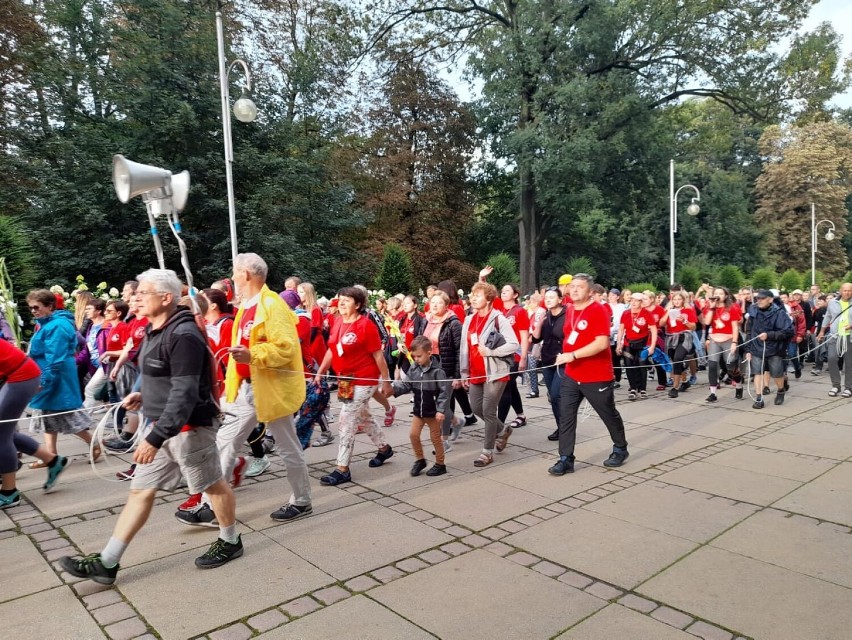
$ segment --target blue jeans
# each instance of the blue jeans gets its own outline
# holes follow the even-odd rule
[[[560,405],[561,389],[561,378],[564,372],[557,372],[557,367],[548,367],[542,371],[547,392],[548,397],[556,423],[557,429],[559,425],[561,413]]]

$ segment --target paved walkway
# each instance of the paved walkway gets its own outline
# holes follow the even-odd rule
[[[215,530],[182,527],[171,515],[184,494],[163,494],[148,524],[126,552],[116,585],[109,588],[60,573],[55,562],[61,555],[101,550],[125,499],[128,485],[96,478],[76,439],[64,438],[59,445],[76,457],[53,494],[42,494],[43,472],[21,471],[19,485],[29,502],[0,514],[0,636],[7,638],[109,638],[312,639],[521,638],[676,640],[732,638],[846,640],[852,633],[852,419],[850,401],[827,398],[828,380],[807,375],[793,386],[783,406],[754,410],[726,388],[715,406],[704,405],[705,385],[672,400],[654,392],[649,400],[629,404],[620,390],[618,404],[627,423],[631,457],[622,469],[608,471],[601,464],[611,448],[604,428],[595,415],[580,424],[577,472],[563,477],[547,476],[556,449],[545,437],[555,427],[544,399],[527,401],[529,425],[515,432],[506,451],[484,470],[471,465],[480,448],[481,429],[467,430],[448,457],[449,475],[437,478],[408,476],[413,460],[407,435],[407,399],[399,399],[398,425],[386,430],[397,454],[381,469],[369,469],[370,442],[361,435],[352,469],[354,483],[341,488],[322,487],[317,479],[332,466],[337,445],[307,451],[314,483],[314,516],[282,526],[268,517],[289,495],[281,464],[237,490],[238,512],[246,556],[217,570],[198,571],[192,561],[214,539]],[[96,467],[106,476],[126,465],[112,457]]]

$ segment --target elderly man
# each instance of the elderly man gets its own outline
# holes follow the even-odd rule
[[[236,460],[236,448],[242,444],[258,422],[263,422],[274,437],[287,470],[287,479],[293,491],[288,503],[269,515],[273,520],[288,522],[312,514],[310,482],[302,448],[296,433],[293,417],[305,400],[306,391],[301,350],[296,324],[296,316],[286,303],[266,285],[268,270],[266,262],[257,254],[246,253],[237,255],[232,279],[242,301],[234,322],[232,344],[226,376],[226,401],[222,411],[230,417],[219,431],[217,442],[224,477],[231,478]],[[184,524],[195,526],[214,526],[219,514],[204,501],[199,508],[190,511],[178,510],[174,516]]]
[[[838,394],[845,398],[852,398],[852,355],[848,354],[852,329],[852,283],[842,283],[840,290],[840,298],[829,302],[822,323],[818,336],[818,340],[822,341],[829,330],[832,335],[827,345],[829,372],[832,385],[828,395],[835,398]],[[839,361],[842,356],[844,363],[843,379],[841,380],[841,372],[839,366]]]
[[[763,374],[767,374],[775,380],[777,390],[774,405],[782,405],[785,399],[784,358],[787,352],[787,346],[794,333],[792,322],[783,306],[775,303],[775,297],[772,291],[763,289],[757,292],[754,303],[748,311],[746,358],[751,363],[750,367],[758,394],[752,406],[756,409],[764,408],[764,393],[768,387],[768,378]]]
[[[222,475],[216,448],[217,417],[219,409],[212,394],[215,375],[207,342],[190,311],[178,305],[182,286],[173,270],[151,269],[138,276],[139,286],[135,294],[140,314],[151,321],[139,358],[141,370],[141,392],[130,393],[123,401],[128,410],[142,407],[152,426],[135,451],[133,458],[138,467],[132,481],[128,500],[118,519],[111,537],[102,552],[82,557],[62,557],[59,564],[72,575],[109,585],[115,581],[121,557],[129,543],[149,518],[158,489],[174,490],[184,476],[192,491],[206,491],[219,517],[220,536],[205,553],[196,559],[195,564],[200,568],[218,567],[243,554],[243,546],[236,529],[234,494]]]

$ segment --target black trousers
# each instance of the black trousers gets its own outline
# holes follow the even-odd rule
[[[567,376],[562,377],[560,406],[559,439],[559,454],[573,461],[576,439],[577,417],[579,407],[584,397],[588,402],[605,424],[615,447],[626,450],[627,444],[623,419],[615,407],[613,381],[586,383],[579,383]]]

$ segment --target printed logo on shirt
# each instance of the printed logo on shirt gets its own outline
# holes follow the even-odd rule
[[[252,319],[244,324],[241,334],[242,340],[246,340],[246,341],[250,340],[251,329],[252,329],[254,322]]]
[[[142,326],[137,328],[132,337],[136,340],[141,340],[145,337],[146,327]]]
[[[346,332],[341,338],[341,344],[346,345],[352,345],[357,343],[358,339],[356,333],[352,332]]]
[[[727,322],[729,321],[731,317],[729,312],[723,312],[720,317],[722,321]]]
[[[640,317],[636,319],[636,325],[641,326],[645,326],[647,323],[645,319],[641,317]]]
[[[588,326],[588,322],[585,320],[580,320],[577,325],[577,329],[580,330],[585,330]]]

